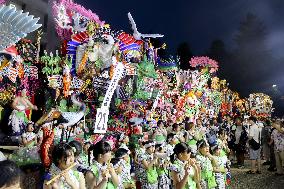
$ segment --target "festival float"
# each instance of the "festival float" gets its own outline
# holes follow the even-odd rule
[[[128,33],[118,28],[114,29],[93,12],[75,3],[71,0],[58,0],[53,2],[52,7],[56,30],[61,42],[61,48],[54,52],[48,52],[44,49],[40,49],[41,30],[37,31],[37,41],[33,42],[26,39],[26,34],[37,30],[42,26],[36,23],[40,20],[12,6],[1,5],[0,10],[1,27],[0,34],[1,39],[0,44],[1,65],[0,70],[0,105],[11,103],[18,90],[26,89],[32,103],[39,87],[43,87],[47,91],[54,91],[46,100],[43,116],[35,124],[36,129],[41,131],[40,145],[32,145],[28,147],[20,147],[19,151],[13,155],[14,160],[21,156],[17,163],[22,164],[41,162],[47,171],[51,165],[51,158],[50,151],[55,144],[72,140],[95,142],[104,137],[115,147],[120,133],[130,134],[132,144],[136,146],[139,137],[147,138],[147,131],[157,127],[157,121],[162,120],[173,123],[180,123],[187,119],[194,124],[201,115],[207,115],[211,118],[229,115],[235,116],[252,115],[259,117],[270,117],[273,109],[270,97],[261,93],[251,94],[248,100],[240,98],[239,94],[229,89],[227,82],[217,77],[218,62],[206,56],[193,57],[189,62],[191,69],[183,70],[179,68],[179,58],[171,56],[167,59],[160,59],[159,54],[159,49],[165,49],[166,45],[154,47],[150,39],[164,37],[159,34],[141,34],[137,29],[135,21],[129,12],[124,22],[129,20],[133,33]],[[31,118],[31,110],[24,111],[24,125],[28,124]],[[43,77],[38,77],[39,73]]]

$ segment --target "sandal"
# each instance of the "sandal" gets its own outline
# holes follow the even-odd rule
[[[261,174],[261,171],[257,170],[259,171],[256,171],[257,174]]]
[[[256,172],[254,172],[251,170],[250,170],[246,172],[248,173],[246,174],[256,174]]]

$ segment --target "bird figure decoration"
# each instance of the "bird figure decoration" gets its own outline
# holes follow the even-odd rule
[[[133,37],[137,40],[142,40],[144,38],[159,38],[164,37],[164,35],[158,34],[141,34],[138,30],[135,22],[130,12],[129,11],[128,16],[129,20],[132,27],[133,33]]]

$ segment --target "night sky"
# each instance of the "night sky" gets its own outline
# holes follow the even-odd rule
[[[248,13],[255,14],[265,27],[267,35],[266,36],[265,44],[274,60],[278,60],[278,64],[272,65],[276,61],[272,61],[262,66],[267,72],[261,75],[261,82],[255,83],[246,82],[246,85],[252,85],[254,89],[257,88],[259,92],[264,92],[275,96],[277,103],[284,103],[279,99],[283,96],[284,86],[284,74],[283,76],[284,67],[282,58],[284,63],[284,54],[282,53],[284,48],[284,0],[177,0],[173,1],[163,0],[151,0],[135,1],[125,0],[121,1],[113,0],[75,0],[75,2],[81,4],[86,7],[97,13],[100,18],[110,24],[113,29],[131,32],[129,22],[126,14],[130,11],[137,25],[138,29],[141,33],[146,33],[150,32],[163,34],[166,36],[161,40],[168,45],[167,53],[175,55],[177,47],[184,42],[188,43],[193,54],[197,56],[206,54],[211,45],[212,41],[219,39],[223,41],[228,51],[233,51],[236,46],[234,39],[240,25]],[[245,83],[238,83],[237,78],[228,78],[235,88],[238,89]],[[228,73],[233,70],[238,69],[238,66],[232,64],[226,66]],[[243,94],[247,95],[252,91],[248,89],[244,89]],[[248,70],[257,77],[257,73],[252,70]],[[277,85],[277,88],[272,88],[273,83]]]

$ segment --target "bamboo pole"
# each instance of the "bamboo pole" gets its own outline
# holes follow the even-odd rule
[[[78,164],[74,163],[73,164],[69,166],[69,167],[64,170],[59,174],[55,176],[50,180],[45,183],[45,185],[49,185],[55,181],[59,178],[64,174]]]

